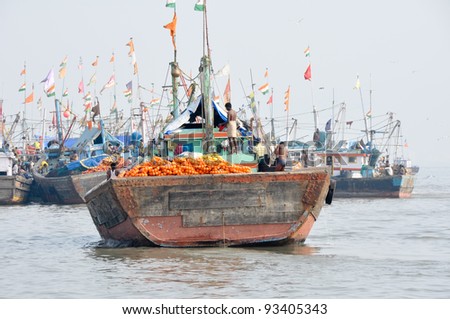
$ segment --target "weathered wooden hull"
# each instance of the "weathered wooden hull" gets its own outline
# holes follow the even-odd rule
[[[103,240],[114,245],[183,247],[218,246],[275,245],[302,242],[306,239],[321,210],[328,192],[330,183],[329,172],[323,169],[312,168],[296,172],[288,172],[212,175],[123,178],[112,179],[99,185],[87,193],[85,199],[92,218]]]
[[[0,204],[3,205],[19,204],[26,203],[28,200],[31,186],[33,179],[28,179],[22,176],[17,175],[15,176],[0,176]]]
[[[98,172],[87,174],[72,175],[56,177],[47,177],[35,172],[33,173],[35,185],[33,188],[35,198],[40,198],[44,203],[65,204],[84,204],[84,195],[92,188],[106,179],[106,172]]]
[[[334,178],[336,181],[336,187],[334,193],[334,198],[410,198],[413,190],[415,177],[414,175],[397,175],[393,176],[387,176],[372,178],[342,178],[338,177]]]

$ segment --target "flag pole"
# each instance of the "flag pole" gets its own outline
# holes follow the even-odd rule
[[[22,131],[23,149],[25,153],[26,151],[26,128],[26,119],[25,121],[26,115],[26,100],[27,96],[26,89],[27,83],[26,78],[27,80],[26,64],[26,60],[24,63],[24,71],[25,69],[24,76],[25,89],[24,92],[24,107],[23,112],[22,127]]]

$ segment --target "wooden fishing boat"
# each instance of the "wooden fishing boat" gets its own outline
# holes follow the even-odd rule
[[[0,150],[0,205],[21,204],[27,202],[29,197],[30,189],[33,179],[18,174],[14,175],[12,173],[12,167],[13,167],[15,158],[13,153],[7,152],[2,148]]]
[[[68,204],[83,204],[84,202],[83,196],[92,188],[106,179],[106,172],[99,172],[87,174],[68,175],[64,176],[48,177],[43,175],[36,170],[34,170],[33,175],[35,182],[33,189],[34,194],[45,203]]]
[[[130,170],[136,170],[136,176],[124,174],[101,183],[88,192],[84,198],[94,223],[106,246],[152,246],[175,247],[228,246],[280,245],[305,241],[319,215],[326,200],[331,204],[329,168],[316,168],[304,169],[294,172],[251,172],[251,168],[256,171],[257,163],[254,155],[247,152],[253,132],[242,133],[239,154],[223,154],[228,166],[237,163],[249,173],[200,171],[195,174],[181,174],[166,176],[150,176],[141,172],[139,165]],[[226,135],[218,130],[219,123],[228,117],[212,101],[210,80],[212,72],[208,48],[201,59],[200,74],[194,78],[201,78],[201,95],[192,101],[183,112],[179,113],[175,102],[173,113],[174,117],[162,132],[160,143],[161,156],[170,158],[179,152],[168,152],[170,143],[175,143],[180,151],[215,157]],[[172,67],[174,101],[178,101],[176,84],[181,73],[176,62],[171,63]],[[191,119],[199,117],[200,121],[193,123]],[[146,166],[146,162],[141,167],[147,172]],[[207,15],[204,10],[204,22]],[[168,161],[167,166],[173,165]],[[204,39],[206,47],[208,42]]]
[[[81,174],[85,171],[100,164],[103,159],[110,156],[105,153],[107,145],[112,144],[122,146],[120,141],[103,129],[102,121],[100,120],[99,127],[86,127],[84,131],[71,148],[67,149],[64,146],[64,139],[59,138],[58,141],[51,141],[43,157],[35,165],[33,171],[34,182],[33,189],[33,197],[40,200],[45,203],[68,204],[84,204],[83,198],[87,191],[106,179],[106,172],[97,172],[86,174]],[[55,103],[58,115],[59,103],[57,99]],[[57,135],[61,136],[62,132]]]
[[[103,240],[110,245],[182,247],[218,246],[279,245],[305,241],[319,215],[329,190],[330,174],[325,168],[312,168],[294,172],[284,172],[179,176],[117,178],[101,183],[86,194],[85,199],[92,218]]]

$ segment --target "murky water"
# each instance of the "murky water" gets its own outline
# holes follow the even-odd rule
[[[71,206],[44,205],[8,206],[0,207],[0,298],[450,298],[450,169],[421,168],[411,199],[335,200],[332,205],[324,208],[305,245],[270,248],[203,248],[179,249],[157,248],[101,248],[98,244],[100,239],[85,205]]]

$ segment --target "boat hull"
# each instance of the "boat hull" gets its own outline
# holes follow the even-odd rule
[[[47,177],[35,172],[33,173],[35,184],[33,197],[38,198],[44,203],[61,204],[84,204],[84,195],[92,188],[106,179],[106,172],[98,172],[87,174],[70,175],[66,176],[52,177]]]
[[[334,192],[334,197],[337,198],[410,198],[414,187],[415,175],[396,175],[394,176],[388,176],[369,178],[345,178],[337,177],[332,179],[336,179],[336,188]]]
[[[17,175],[15,176],[0,176],[0,204],[3,205],[20,204],[28,202],[30,191],[31,186],[33,179],[28,179],[22,176]]]
[[[298,172],[178,176],[125,178],[112,179],[97,186],[86,194],[85,199],[92,218],[103,240],[112,245],[182,247],[274,245],[302,242],[306,239],[321,210],[328,192],[330,183],[329,172],[323,169],[306,169]]]

